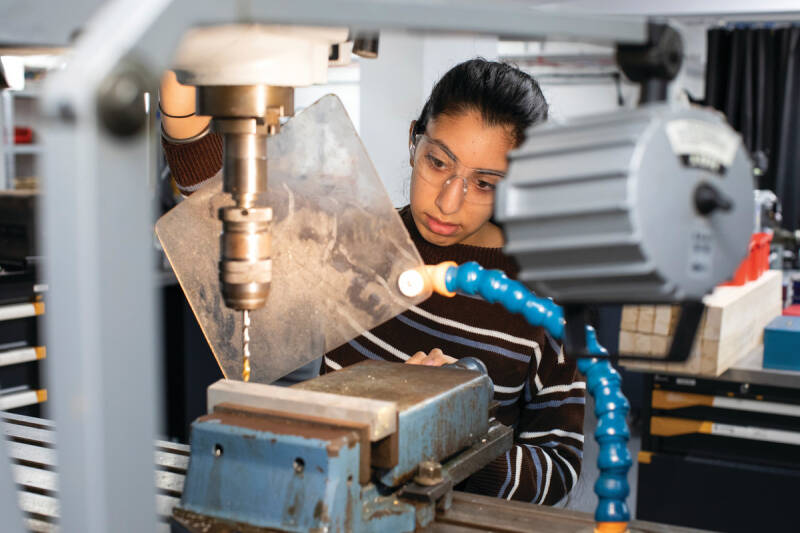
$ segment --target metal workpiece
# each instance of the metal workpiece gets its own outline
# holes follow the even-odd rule
[[[396,487],[413,478],[421,461],[426,460],[439,462],[468,447],[487,433],[489,401],[492,397],[491,380],[485,375],[463,369],[419,366],[368,360],[293,386],[294,389],[323,392],[396,402],[398,411],[397,434],[398,461],[394,467],[378,472],[380,482],[389,487]]]
[[[546,124],[529,129],[525,143],[510,154],[509,176],[498,186],[495,214],[504,227],[507,240],[505,251],[520,261],[520,280],[531,285],[538,295],[552,297],[561,304],[675,302],[700,299],[715,286],[729,277],[747,252],[753,217],[751,164],[740,139],[719,113],[679,104],[648,104],[640,108],[573,119],[561,124]],[[709,201],[711,188],[719,202]]]
[[[345,419],[366,424],[370,430],[370,440],[375,442],[395,433],[397,428],[397,407],[394,402],[378,399],[369,399],[308,390],[255,383],[247,383],[231,380],[219,380],[207,389],[208,412],[212,413],[217,405],[227,403],[273,410],[281,410],[293,414]]]

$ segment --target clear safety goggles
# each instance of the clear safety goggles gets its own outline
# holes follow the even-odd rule
[[[443,145],[423,134],[418,134],[414,136],[410,151],[414,166],[414,171],[417,176],[437,189],[460,185],[464,196],[464,201],[476,204],[493,204],[496,185],[506,175],[502,172],[468,167],[460,163],[454,154],[450,153]]]

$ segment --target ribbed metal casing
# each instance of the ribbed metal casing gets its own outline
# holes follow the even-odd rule
[[[550,296],[560,303],[664,302],[698,299],[731,275],[747,251],[753,218],[751,164],[737,135],[718,113],[694,107],[653,103],[641,108],[585,117],[562,124],[547,124],[530,129],[522,146],[510,154],[509,175],[499,186],[494,214],[506,231],[506,252],[515,257],[521,266],[520,279],[542,296]],[[694,201],[695,188],[704,182],[711,185],[733,202],[733,209],[704,216],[697,212]]]

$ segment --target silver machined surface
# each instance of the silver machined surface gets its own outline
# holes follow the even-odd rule
[[[508,177],[499,185],[495,212],[507,235],[506,252],[516,257],[521,266],[520,279],[530,285],[538,294],[555,298],[560,303],[668,302],[689,299],[698,300],[732,273],[746,253],[753,220],[751,164],[738,137],[719,114],[701,108],[653,104],[638,109],[577,118],[562,124],[548,124],[531,129],[523,146],[511,153]],[[695,208],[695,192],[702,183],[711,185],[734,204],[730,211],[718,210],[705,217]],[[716,157],[727,160],[717,169]]]

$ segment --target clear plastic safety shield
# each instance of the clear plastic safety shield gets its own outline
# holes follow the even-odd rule
[[[279,378],[428,298],[429,290],[411,299],[400,293],[397,280],[404,271],[422,266],[422,261],[339,99],[327,95],[286,123],[279,134],[268,139],[268,203],[273,210],[272,233],[272,282],[266,306],[251,313],[251,381],[267,383]],[[156,224],[156,231],[174,271],[226,378],[240,379],[242,364],[242,313],[227,308],[221,296],[218,270],[221,223],[216,216],[219,208],[233,203],[222,191],[219,176],[163,216]]]

